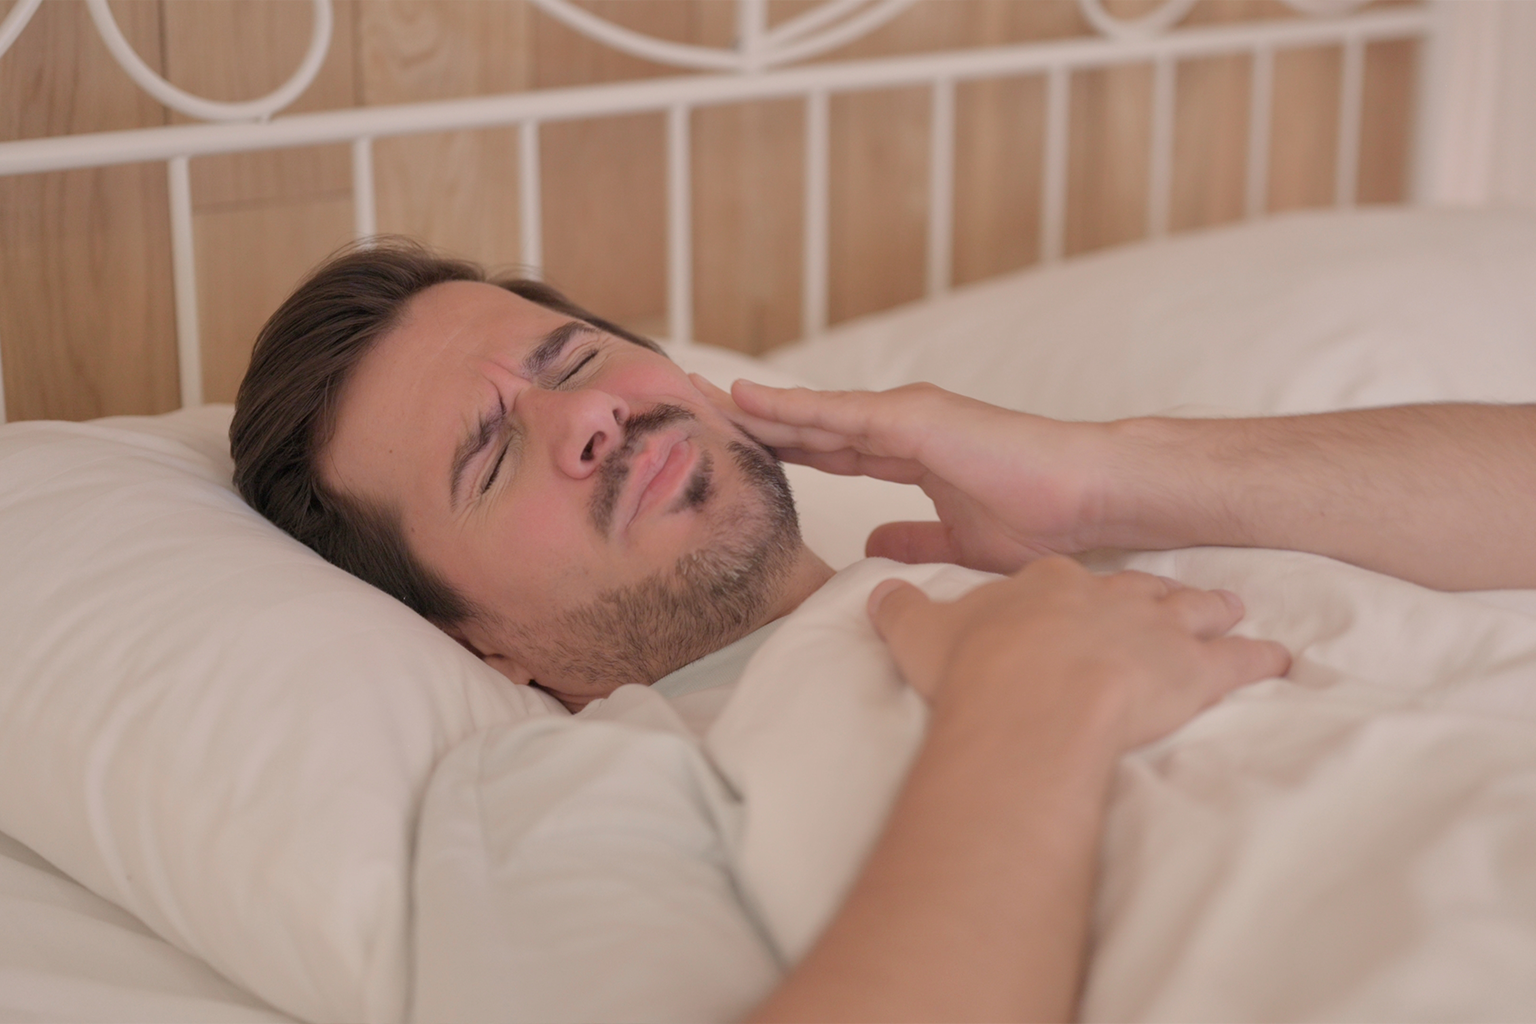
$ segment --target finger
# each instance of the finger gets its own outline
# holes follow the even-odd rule
[[[845,439],[845,443],[869,454],[911,457],[915,452],[916,439],[912,392],[820,391],[804,388],[775,388],[743,380],[733,383],[733,395],[739,406],[752,416],[785,425],[822,432]]]
[[[867,557],[883,557],[910,564],[933,562],[956,562],[960,554],[949,528],[940,522],[891,522],[875,528],[866,541],[865,553]]]
[[[835,411],[839,399],[855,393],[851,392],[821,391],[803,387],[787,388],[775,387],[743,379],[734,382],[731,389],[737,404],[750,414],[788,425],[809,426],[837,429],[829,420],[840,418]]]
[[[1238,688],[1261,680],[1283,676],[1289,671],[1292,660],[1290,653],[1284,646],[1274,641],[1228,636],[1209,641],[1208,652],[1218,666],[1215,675],[1218,691],[1214,698]]]
[[[711,403],[729,416],[745,415],[744,411],[739,408],[730,394],[699,373],[689,372],[688,376],[690,380]]]
[[[809,452],[833,452],[853,449],[856,439],[815,427],[791,426],[739,412],[729,418],[762,442],[776,448],[793,448]]]
[[[1243,606],[1236,596],[1226,591],[1208,591],[1191,588],[1180,588],[1168,594],[1162,604],[1174,613],[1180,625],[1193,635],[1202,639],[1209,639],[1222,636],[1243,618]]]
[[[847,448],[848,439],[817,428],[786,425],[773,420],[756,416],[742,409],[731,395],[701,375],[690,373],[689,378],[704,397],[730,420],[743,428],[754,437],[775,449],[789,447],[819,451],[827,451]]]
[[[845,476],[864,476],[904,484],[920,484],[928,475],[927,469],[915,461],[897,458],[867,455],[849,448],[832,451],[809,451],[797,447],[774,446],[774,450],[783,461],[809,466],[828,473]]]
[[[870,618],[880,636],[888,641],[890,637],[900,632],[900,625],[903,621],[910,622],[913,616],[932,603],[925,593],[910,583],[897,579],[887,579],[878,584],[871,593],[867,605]]]
[[[1181,589],[1185,589],[1183,585],[1172,579],[1135,570],[1123,570],[1104,578],[1106,585],[1128,593],[1155,598],[1162,598]]]
[[[869,613],[877,631],[887,646],[902,676],[913,689],[928,700],[933,699],[938,689],[947,652],[944,606],[937,605],[915,586],[900,580],[886,580],[876,587],[869,600]]]
[[[766,425],[748,414],[737,405],[729,392],[718,386],[712,381],[698,373],[688,373],[689,379],[709,403],[733,422],[744,426],[755,434],[753,427]]]

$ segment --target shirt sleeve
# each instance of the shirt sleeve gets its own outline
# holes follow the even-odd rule
[[[764,934],[738,894],[731,858],[731,839],[741,808],[694,743],[681,735],[615,722],[541,719],[487,730],[458,745],[438,767],[427,792],[417,836],[412,1017],[419,1021],[725,1021],[743,1016],[776,985],[784,972]]]

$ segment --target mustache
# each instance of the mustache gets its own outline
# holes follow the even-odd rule
[[[630,474],[631,461],[645,437],[675,423],[694,421],[694,414],[680,406],[662,403],[640,413],[634,414],[624,421],[624,441],[605,456],[597,471],[598,485],[594,492],[589,510],[592,522],[601,534],[606,536],[610,531],[614,512],[624,484]]]

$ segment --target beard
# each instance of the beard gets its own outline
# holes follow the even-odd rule
[[[790,576],[802,546],[797,514],[788,481],[776,455],[748,435],[749,440],[727,442],[726,449],[746,486],[740,497],[722,506],[712,457],[702,452],[692,478],[670,510],[714,508],[710,534],[699,548],[683,555],[669,568],[603,593],[534,627],[508,623],[516,650],[529,666],[548,666],[547,688],[572,693],[575,686],[599,696],[627,683],[650,684],[681,667],[727,645],[756,628]],[[605,457],[589,511],[593,525],[603,537],[609,534],[616,505],[642,438],[669,424],[695,418],[679,406],[661,405],[626,420],[624,443]]]

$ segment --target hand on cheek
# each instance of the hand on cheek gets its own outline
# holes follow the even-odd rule
[[[773,388],[745,380],[735,381],[729,394],[698,374],[690,374],[690,378],[703,395],[729,419],[738,424],[760,440],[777,450],[788,461],[814,463],[815,453],[836,452],[847,449],[850,443],[848,438],[839,433],[804,424],[794,424],[774,417],[772,408],[763,409],[755,400],[761,396],[794,393],[800,400],[818,403],[835,393],[825,393],[802,388],[785,389]],[[754,404],[752,412],[737,401],[738,397]]]

